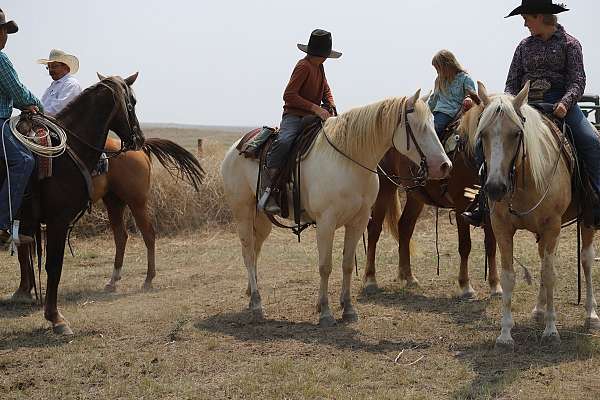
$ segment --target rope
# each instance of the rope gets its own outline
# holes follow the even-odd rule
[[[9,126],[15,138],[31,151],[33,153],[41,157],[54,158],[60,156],[66,151],[67,143],[67,135],[64,129],[42,114],[32,114],[29,118],[44,129],[44,136],[40,137],[32,130],[27,134],[25,135],[18,131],[17,124],[20,120],[20,116],[11,117],[9,120]],[[37,139],[45,138],[49,136],[51,131],[58,136],[59,142],[58,146],[45,146],[37,143]]]

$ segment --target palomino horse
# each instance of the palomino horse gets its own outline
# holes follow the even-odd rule
[[[470,225],[460,216],[470,203],[464,196],[465,188],[479,183],[470,151],[457,149],[453,161],[453,168],[447,181],[428,181],[425,186],[412,189],[406,192],[406,203],[399,218],[400,203],[398,197],[398,187],[392,178],[381,177],[379,191],[368,226],[368,239],[367,262],[363,279],[365,294],[377,292],[377,285],[375,264],[376,248],[384,221],[398,243],[399,261],[397,281],[406,283],[407,287],[415,287],[419,284],[412,272],[410,260],[410,243],[416,223],[425,204],[455,210],[459,244],[460,264],[458,280],[461,297],[468,298],[473,297],[475,292],[470,283],[468,265],[468,261],[471,248]],[[489,285],[492,296],[499,296],[501,292],[496,264],[496,244],[491,227],[487,223],[484,228],[487,255],[489,262]],[[393,149],[387,152],[380,164],[385,173],[391,176],[408,176],[412,163]],[[476,105],[463,115],[457,130],[462,140],[468,140],[465,127],[476,123],[483,109],[483,105]]]
[[[92,170],[98,162],[110,129],[116,132],[124,143],[124,149],[139,149],[143,144],[144,138],[135,113],[136,100],[130,87],[137,78],[137,73],[125,79],[113,76],[103,79],[83,92],[58,114],[57,118],[65,128],[68,138],[67,143],[79,161],[76,162],[66,154],[54,159],[54,177],[40,182],[41,200],[41,214],[36,223],[45,222],[47,229],[46,257],[47,287],[44,309],[44,317],[52,323],[54,333],[61,334],[73,334],[69,324],[59,311],[57,305],[58,287],[61,275],[68,227],[77,215],[87,207],[90,196],[81,168]]]
[[[204,177],[205,173],[195,156],[172,141],[156,138],[147,138],[140,151],[127,151],[109,159],[108,173],[92,177],[93,192],[92,203],[102,199],[106,207],[110,224],[113,234],[116,250],[112,275],[105,287],[106,291],[115,291],[120,280],[128,234],[124,222],[125,206],[129,207],[143,238],[147,251],[147,274],[142,288],[146,290],[152,288],[152,281],[156,274],[155,263],[155,231],[147,209],[151,185],[152,155],[176,178],[180,177],[198,191]],[[20,286],[11,298],[15,301],[29,303],[33,301],[31,293],[34,284],[28,249],[24,246],[20,246],[18,251],[21,275]],[[121,146],[121,141],[108,137],[104,148],[110,152],[117,152]]]
[[[576,209],[572,203],[570,168],[561,153],[561,146],[555,138],[549,126],[540,114],[526,103],[529,92],[529,81],[516,97],[505,95],[488,96],[485,86],[479,81],[479,94],[485,106],[481,119],[471,141],[473,147],[478,136],[482,141],[488,173],[484,188],[488,194],[492,226],[496,237],[501,255],[502,316],[500,336],[496,340],[496,348],[513,351],[515,345],[510,331],[514,325],[511,308],[512,293],[515,285],[515,273],[513,267],[513,237],[517,229],[524,229],[536,234],[538,242],[538,252],[541,259],[541,284],[533,314],[535,318],[545,317],[545,328],[542,338],[545,343],[560,343],[560,338],[556,326],[556,315],[553,296],[555,281],[554,265],[556,261],[556,252],[562,222],[576,217]],[[597,315],[592,283],[591,268],[594,258],[593,239],[595,230],[589,227],[582,227],[582,258],[586,284],[586,326],[600,329],[600,320]]]
[[[418,164],[426,158],[429,176],[434,179],[446,178],[451,168],[451,164],[434,132],[431,114],[426,105],[419,97],[420,90],[411,98],[391,98],[374,104],[353,109],[339,116],[328,119],[316,139],[313,148],[302,162],[301,188],[304,218],[316,222],[319,270],[321,278],[317,308],[320,313],[319,323],[325,327],[336,323],[329,306],[328,295],[328,281],[332,266],[332,248],[335,229],[345,226],[344,248],[342,265],[343,277],[340,300],[343,308],[343,320],[351,321],[358,317],[351,303],[351,277],[356,246],[367,225],[371,209],[378,191],[378,177],[371,172],[389,148],[394,147]],[[238,154],[235,143],[227,153],[221,167],[226,198],[237,221],[244,262],[247,269],[250,300],[249,307],[256,318],[263,318],[262,306],[257,284],[256,265],[258,256],[264,241],[270,232],[271,224],[266,215],[256,210],[256,187],[259,164]]]

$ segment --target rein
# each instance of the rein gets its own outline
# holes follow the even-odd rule
[[[357,165],[366,170],[381,177],[385,177],[396,186],[402,188],[406,191],[413,190],[425,186],[428,176],[428,169],[425,155],[415,137],[407,118],[405,118],[405,126],[407,142],[407,151],[410,150],[410,142],[413,141],[417,151],[421,158],[420,166],[416,174],[411,174],[411,177],[405,177],[387,174],[380,165],[379,162],[376,170],[371,169],[348,155],[338,148],[330,139],[323,128],[322,132],[330,146],[340,154]],[[394,179],[401,181],[410,181],[414,182],[414,185],[406,186],[397,183]],[[414,112],[414,108],[410,108],[401,115],[399,122],[402,122],[402,117]],[[395,148],[394,139],[394,132],[392,132],[392,144]]]

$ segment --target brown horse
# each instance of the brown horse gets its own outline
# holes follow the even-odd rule
[[[118,77],[101,78],[100,82],[88,88],[57,115],[57,119],[65,128],[69,148],[72,156],[65,154],[53,160],[54,177],[39,182],[39,213],[34,212],[31,218],[23,218],[24,223],[29,222],[39,234],[39,223],[45,223],[47,236],[45,269],[47,273],[47,289],[44,307],[44,316],[52,325],[54,332],[60,334],[73,334],[69,324],[59,311],[57,305],[58,286],[60,282],[68,227],[80,212],[85,209],[91,196],[85,176],[85,171],[91,171],[98,162],[109,130],[116,132],[123,142],[123,150],[141,148],[144,138],[135,111],[136,100],[131,87],[137,77],[137,73],[125,79]],[[24,212],[33,209],[24,204]]]
[[[106,207],[116,247],[113,274],[104,289],[108,291],[116,291],[116,284],[121,278],[124,254],[128,236],[124,221],[125,206],[129,207],[144,240],[147,251],[147,275],[142,288],[146,290],[152,288],[152,281],[156,274],[155,265],[155,231],[148,212],[148,203],[151,185],[152,154],[175,177],[180,177],[187,182],[197,191],[204,177],[205,173],[195,156],[172,141],[155,138],[147,138],[140,151],[127,151],[109,159],[109,168],[106,174],[94,176],[92,180],[93,188],[92,202],[102,199]],[[17,302],[31,303],[33,299],[31,293],[34,285],[31,262],[27,248],[21,245],[18,252],[21,274],[20,286],[11,298]],[[120,140],[108,138],[104,148],[111,153],[117,151],[121,145]]]
[[[410,243],[416,223],[425,204],[441,208],[455,210],[459,242],[460,265],[458,281],[461,297],[469,298],[474,296],[475,292],[470,283],[468,268],[468,260],[471,249],[470,226],[461,216],[469,204],[469,200],[464,197],[465,188],[480,184],[471,156],[466,150],[458,149],[454,155],[453,166],[449,179],[445,181],[428,181],[424,187],[407,192],[405,206],[399,218],[400,205],[398,197],[398,186],[390,179],[380,176],[380,185],[377,200],[373,207],[371,219],[368,225],[368,240],[367,263],[363,280],[365,293],[374,293],[377,289],[375,262],[376,248],[384,221],[399,245],[399,263],[397,280],[413,287],[418,286],[418,281],[413,275],[410,262]],[[496,243],[489,223],[484,228],[487,255],[489,262],[489,283],[492,297],[501,294],[495,257]],[[380,164],[387,175],[410,176],[411,162],[394,150],[389,150]],[[462,140],[467,140],[466,131],[463,127],[476,121],[482,110],[482,106],[476,106],[461,117],[461,124],[457,130]]]

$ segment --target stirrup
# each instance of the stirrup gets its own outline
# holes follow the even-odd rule
[[[259,210],[266,213],[271,214],[277,214],[281,213],[280,207],[276,204],[275,200],[271,196],[271,191],[272,193],[271,187],[267,187],[264,191],[257,205]]]
[[[461,215],[469,224],[474,226],[477,227],[481,227],[483,223],[484,216],[482,211],[478,208],[476,208],[471,211],[466,211],[461,214]]]

